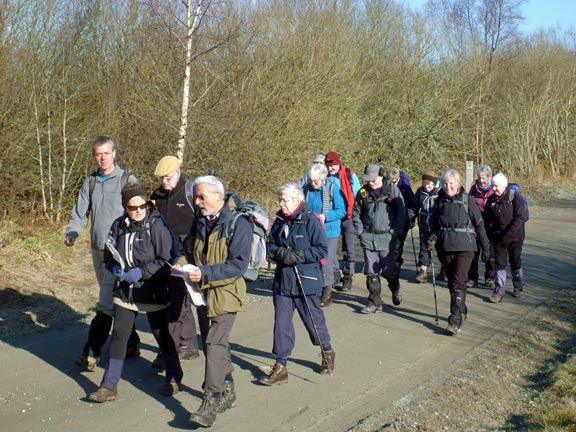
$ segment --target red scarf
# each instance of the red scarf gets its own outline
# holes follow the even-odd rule
[[[353,194],[352,187],[348,178],[346,174],[346,168],[340,163],[340,168],[338,172],[340,183],[341,190],[345,198],[346,203],[347,207],[347,217],[351,219],[353,211],[355,198]],[[354,171],[350,170],[350,176],[354,175]]]

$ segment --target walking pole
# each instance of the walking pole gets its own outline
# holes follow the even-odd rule
[[[438,312],[437,301],[436,284],[435,280],[436,278],[435,274],[434,261],[433,256],[431,248],[429,251],[430,261],[432,273],[432,282],[434,295],[435,309],[435,324],[438,325]]]
[[[413,233],[413,228],[410,228],[411,238],[413,247],[413,251],[415,262],[415,266],[418,271],[418,265],[416,255],[415,245]]]
[[[305,294],[300,276],[298,271],[297,266],[293,266],[294,269],[298,285],[304,299],[305,304],[307,308],[317,339],[319,342],[323,358],[326,362],[330,376],[332,378],[332,371],[329,363],[322,343],[320,339],[318,331],[312,315],[308,300]]]

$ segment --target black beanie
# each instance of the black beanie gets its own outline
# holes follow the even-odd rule
[[[122,196],[122,204],[124,208],[125,208],[129,200],[137,196],[141,196],[145,200],[147,200],[147,194],[143,187],[138,183],[130,183],[125,185],[121,192]]]

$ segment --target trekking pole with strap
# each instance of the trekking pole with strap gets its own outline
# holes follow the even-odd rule
[[[413,228],[410,228],[411,237],[413,248],[413,252],[414,256],[415,264],[416,269],[418,269],[418,264],[416,254],[415,243],[413,233]]]
[[[304,302],[308,311],[316,336],[319,343],[323,359],[325,360],[330,375],[332,378],[332,372],[331,367],[325,352],[321,339],[320,339],[318,330],[314,321],[307,297],[305,294],[304,290],[300,276],[297,266],[293,266],[296,277],[297,283],[300,290],[304,299]]]
[[[434,297],[435,307],[435,323],[437,326],[439,322],[438,319],[438,311],[437,302],[436,283],[436,279],[434,263],[434,259],[431,248],[428,252],[429,252],[430,262],[432,273],[432,281]]]

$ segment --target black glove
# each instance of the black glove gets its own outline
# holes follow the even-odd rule
[[[275,261],[278,263],[282,263],[288,266],[292,266],[297,265],[304,261],[304,252],[296,250],[288,249],[285,247],[278,247],[275,252]]]
[[[416,218],[414,213],[412,210],[408,210],[409,228],[412,229],[415,227],[416,223]]]
[[[430,236],[427,242],[427,246],[429,252],[430,251],[434,249],[437,241],[437,236],[433,234],[433,235]]]
[[[481,255],[481,259],[483,263],[484,263],[489,260],[490,256],[490,254],[489,250],[484,250],[483,248]]]
[[[284,256],[287,250],[285,247],[278,247],[274,252],[273,260],[277,262],[278,263],[280,263],[284,261]]]
[[[285,265],[290,266],[295,266],[303,262],[304,260],[304,252],[300,250],[286,250],[283,261]]]

